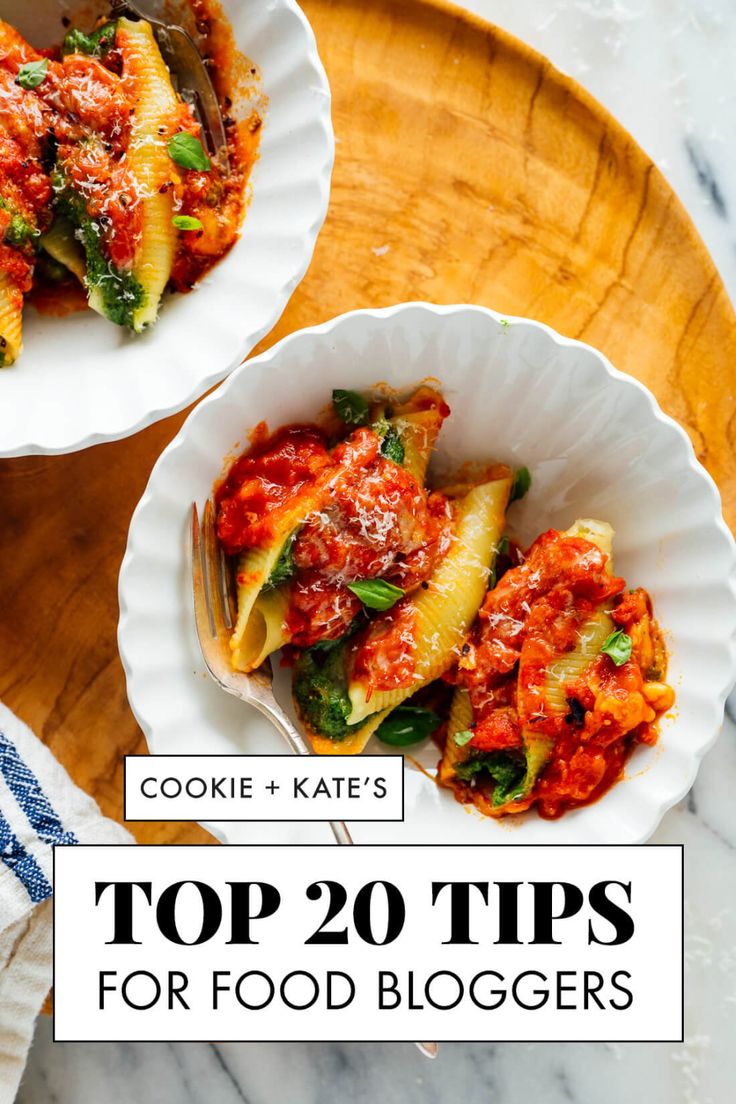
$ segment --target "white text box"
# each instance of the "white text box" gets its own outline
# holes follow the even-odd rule
[[[351,756],[303,757],[286,755],[201,755],[125,756],[125,820],[217,821],[399,821],[403,819],[403,758],[399,756]]]
[[[682,849],[678,847],[370,846],[57,847],[55,879],[55,1037],[59,1040],[546,1040],[675,1041],[682,1032]]]

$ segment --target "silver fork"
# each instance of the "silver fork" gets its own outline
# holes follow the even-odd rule
[[[192,107],[201,126],[210,155],[226,173],[229,169],[226,132],[218,99],[204,61],[194,41],[186,30],[178,25],[165,22],[148,14],[141,6],[138,0],[109,0],[112,16],[117,17],[131,17],[135,20],[145,20],[150,24],[162,55],[171,73],[178,91],[184,101]]]
[[[272,686],[272,669],[269,659],[255,671],[247,674],[233,670],[230,660],[229,638],[232,632],[236,610],[230,575],[215,530],[215,509],[211,499],[207,501],[201,528],[196,504],[192,507],[192,579],[196,629],[205,664],[211,676],[223,690],[254,706],[271,721],[287,742],[293,753],[307,757],[311,752],[304,738],[275,699]],[[353,844],[349,831],[343,822],[329,822],[337,844]]]
[[[191,553],[192,557],[192,580],[196,629],[203,658],[210,675],[223,690],[253,705],[273,723],[295,754],[303,756],[312,754],[303,737],[276,701],[272,690],[272,671],[269,659],[254,672],[247,674],[233,670],[230,660],[229,640],[236,615],[236,606],[231,579],[215,529],[215,509],[211,498],[206,504],[201,527],[196,502],[192,507]],[[338,844],[348,845],[354,843],[344,822],[330,822],[330,826]],[[439,1044],[417,1042],[416,1046],[427,1058],[436,1058]]]

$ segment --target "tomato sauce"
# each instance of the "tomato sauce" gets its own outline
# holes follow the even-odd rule
[[[290,585],[287,622],[293,643],[300,648],[343,636],[364,606],[348,586],[351,582],[381,578],[409,593],[426,581],[449,539],[451,518],[443,495],[429,494],[410,472],[381,454],[381,439],[372,428],[360,427],[329,451],[325,434],[318,426],[287,426],[257,443],[233,465],[216,491],[218,539],[228,555],[270,544],[291,516],[296,534],[292,549],[295,572]],[[365,645],[372,654],[380,646],[373,640]]]
[[[21,293],[30,291],[35,253],[35,237],[50,224],[49,205],[52,193],[50,178],[43,163],[49,117],[41,105],[14,81],[20,64],[33,59],[33,52],[24,48],[24,42],[11,39],[0,53],[0,265],[3,272],[10,276]]]
[[[624,592],[625,582],[607,571],[607,556],[591,542],[550,530],[533,543],[520,565],[508,570],[485,599],[472,635],[448,680],[467,689],[473,710],[472,737],[466,746],[470,752],[523,751],[523,731],[552,740],[553,752],[532,794],[541,816],[553,819],[571,807],[597,799],[620,777],[627,757],[637,742],[654,743],[656,715],[672,705],[672,691],[662,683],[667,659],[645,590]],[[550,701],[549,668],[555,661],[575,648],[583,627],[600,607],[608,608],[615,627],[622,626],[632,638],[632,657],[618,666],[608,654],[597,654],[575,680],[563,686],[566,709],[558,709],[559,693]],[[474,800],[471,787],[461,786],[463,800]]]
[[[370,700],[373,693],[411,686],[415,676],[416,637],[415,614],[410,602],[402,601],[378,622],[372,625],[356,643],[353,658],[353,676],[356,681],[364,683],[366,687],[366,700]]]
[[[236,555],[250,547],[263,547],[269,544],[280,526],[284,511],[314,486],[319,473],[331,464],[325,435],[315,426],[285,426],[235,462],[216,492],[218,509],[217,528],[218,538],[227,555]]]

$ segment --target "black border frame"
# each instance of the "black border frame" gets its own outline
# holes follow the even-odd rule
[[[680,1037],[676,1039],[514,1039],[492,1038],[481,1040],[436,1039],[440,1044],[482,1045],[486,1043],[514,1044],[549,1043],[565,1044],[630,1043],[671,1045],[685,1042],[685,972],[684,949],[685,919],[685,887],[684,844],[648,844],[653,849],[680,850],[680,881],[681,889],[680,934],[681,960]],[[547,847],[551,849],[587,847],[616,847],[639,848],[639,844],[590,843],[578,844],[440,844],[419,843],[415,844],[373,844],[356,846],[383,848],[398,846],[418,848],[449,847],[468,847],[488,849],[516,847]],[[270,1044],[311,1043],[317,1045],[332,1043],[347,1044],[360,1043],[396,1044],[415,1043],[416,1039],[326,1039],[322,1040],[304,1039],[245,1039],[216,1040],[239,1043]],[[73,1045],[77,1043],[149,1043],[153,1044],[190,1043],[212,1043],[213,1039],[92,1039],[58,1040],[56,1036],[56,1010],[52,1013],[53,1043]],[[86,844],[54,845],[52,849],[53,880],[56,884],[56,847],[157,847],[163,850],[169,847],[184,848],[207,848],[209,844],[174,844],[140,845],[135,843],[117,844]],[[52,985],[55,989],[56,945],[56,894],[53,895]],[[232,844],[227,847],[241,849],[253,846],[278,848],[303,846],[298,844],[267,844]],[[317,843],[304,846],[325,848],[337,846],[332,843]]]

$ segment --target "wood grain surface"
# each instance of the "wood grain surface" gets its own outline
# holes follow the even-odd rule
[[[736,325],[723,285],[688,218],[663,177],[625,132],[579,87],[518,41],[453,7],[410,0],[304,0],[333,89],[337,153],[330,213],[308,274],[266,345],[285,334],[353,308],[421,298],[441,303],[468,301],[546,321],[564,334],[590,342],[651,388],[665,410],[686,425],[698,455],[720,485],[729,522],[736,523]],[[122,755],[146,749],[128,705],[116,643],[117,581],[129,520],[155,459],[183,422],[179,414],[127,440],[66,457],[0,461],[0,698],[30,724],[107,814],[122,820]],[[130,826],[142,842],[197,842],[211,839],[195,825],[147,824]]]

